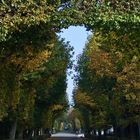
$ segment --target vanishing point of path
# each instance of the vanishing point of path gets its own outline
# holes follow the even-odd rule
[[[89,140],[85,138],[79,138],[76,134],[64,133],[56,133],[58,134],[54,134],[51,136],[52,137],[46,140]]]

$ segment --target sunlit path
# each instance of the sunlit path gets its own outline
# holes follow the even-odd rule
[[[57,134],[52,134],[51,138],[47,139],[50,140],[78,140],[76,139],[81,140],[88,140],[84,138],[81,138],[79,135],[71,133],[55,133]]]
[[[71,133],[65,133],[59,132],[61,133],[52,134],[51,138],[52,137],[79,137],[75,134]]]

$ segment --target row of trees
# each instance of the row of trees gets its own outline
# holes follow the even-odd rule
[[[66,81],[67,68],[71,67],[71,63],[70,60],[71,56],[72,48],[68,43],[64,43],[64,40],[61,40],[56,34],[56,32],[59,32],[62,27],[60,26],[61,20],[59,15],[56,20],[56,15],[60,13],[59,8],[65,9],[67,1],[59,0],[55,1],[55,0],[50,1],[44,0],[39,1],[29,0],[25,1],[17,0],[8,1],[6,0],[2,0],[0,3],[0,136],[10,138],[10,140],[14,140],[17,135],[21,139],[25,136],[38,135],[38,133],[43,133],[48,132],[52,128],[55,118],[68,107],[66,94],[67,80]]]
[[[21,139],[24,137],[31,137],[31,135],[38,135],[38,133],[47,133],[52,128],[55,118],[68,107],[66,93],[67,82],[66,78],[67,68],[72,66],[70,61],[72,48],[68,43],[64,43],[64,40],[61,40],[56,34],[57,27],[54,27],[54,22],[50,21],[53,15],[56,11],[58,6],[61,6],[57,2],[37,1],[21,1],[18,0],[14,1],[0,1],[0,14],[1,18],[0,35],[0,134],[1,138],[10,138],[10,140],[14,140],[15,136]]]
[[[134,62],[139,60],[138,53],[139,55],[139,41],[138,34],[140,33],[139,22],[140,24],[139,9],[140,4],[139,0],[130,1],[122,0],[123,1],[105,0],[101,1],[95,0],[37,0],[39,1],[31,0],[24,1],[22,0],[13,0],[9,1],[5,0],[1,0],[0,3],[0,75],[0,123],[1,130],[6,131],[6,136],[9,131],[12,139],[14,139],[16,130],[17,129],[18,134],[22,135],[22,128],[38,129],[45,126],[48,128],[52,121],[59,111],[63,109],[66,103],[66,99],[64,98],[66,85],[66,70],[69,65],[70,54],[71,48],[56,36],[56,32],[58,32],[63,28],[72,25],[85,25],[89,29],[94,30],[94,33],[99,33],[102,37],[104,42],[101,48],[104,52],[112,50],[109,46],[112,44],[118,45],[119,52],[125,56],[124,63],[119,65],[127,68],[125,64],[129,64],[131,58]],[[95,106],[94,100],[86,95],[91,102],[86,105],[92,108]],[[111,36],[117,36],[117,40],[111,42],[107,33]],[[130,44],[122,44],[124,38],[130,41]],[[116,83],[116,79],[114,77],[114,84]],[[115,77],[115,72],[111,74]],[[131,55],[132,49],[135,48],[133,52]],[[80,94],[81,98],[85,96]],[[136,52],[136,57],[131,57],[135,55]],[[134,78],[133,75],[128,75]],[[123,79],[126,81],[129,79]],[[84,100],[80,102],[84,103]],[[114,63],[110,65],[115,65]]]
[[[97,1],[92,0],[90,1],[81,1],[76,6],[79,11],[83,11],[82,15],[85,19],[84,22],[87,28],[93,30],[93,34],[90,38],[84,49],[82,54],[78,57],[78,65],[76,66],[76,70],[78,74],[75,76],[76,86],[74,91],[74,95],[75,107],[82,113],[84,120],[84,124],[85,130],[88,134],[92,130],[99,130],[99,133],[102,129],[106,130],[113,125],[116,135],[127,135],[127,136],[135,134],[136,136],[140,135],[140,93],[140,62],[139,64],[140,58],[140,41],[139,37],[140,31],[140,18],[138,14],[140,12],[139,9],[140,2],[136,0],[132,1],[107,0]]]
[[[67,82],[66,78],[67,68],[71,66],[70,60],[72,48],[70,47],[68,43],[64,43],[64,40],[60,40],[55,34],[53,40],[54,38],[53,44],[43,44],[45,49],[42,49],[42,47],[32,45],[18,46],[16,46],[21,48],[19,49],[14,47],[15,51],[11,49],[11,53],[4,50],[1,56],[1,68],[0,72],[1,78],[0,82],[1,87],[0,94],[0,118],[1,122],[0,123],[1,135],[6,136],[10,133],[10,139],[14,139],[16,132],[21,137],[23,137],[23,132],[28,132],[28,135],[35,133],[37,136],[40,129],[43,131],[48,129],[49,130],[52,128],[54,120],[58,115],[67,108],[67,101],[66,92]],[[8,42],[4,42],[4,46]]]
[[[85,117],[85,126],[87,130],[106,130],[113,125],[115,132],[115,134],[120,135],[132,136],[134,134],[138,136],[140,135],[140,82],[140,46],[139,33],[137,32],[133,33],[133,31],[128,34],[119,33],[112,31],[107,33],[100,31],[96,31],[90,38],[82,53],[79,57],[78,62],[76,69],[78,73],[75,78],[77,85],[75,89],[74,94],[75,106],[82,112]]]

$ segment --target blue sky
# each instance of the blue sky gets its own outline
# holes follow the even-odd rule
[[[73,59],[76,60],[76,56],[79,54],[81,54],[84,47],[86,43],[87,39],[88,35],[89,37],[90,32],[87,32],[85,28],[80,26],[74,27],[76,26],[71,26],[67,29],[63,29],[62,32],[61,34],[60,32],[61,37],[66,39],[65,40],[65,41],[69,41],[70,43],[70,45],[74,47],[74,50],[75,54]],[[72,103],[72,92],[74,87],[73,82],[73,78],[72,80],[70,76],[68,76],[68,84],[67,91],[69,102]]]

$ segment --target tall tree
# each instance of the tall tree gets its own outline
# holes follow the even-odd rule
[[[90,96],[95,102],[96,108],[92,108],[93,120],[92,125],[96,128],[106,128],[111,124],[118,127],[125,127],[130,126],[136,123],[139,124],[139,119],[135,119],[139,116],[139,111],[136,109],[139,105],[139,80],[139,43],[138,34],[132,35],[134,34],[121,35],[115,32],[105,33],[100,32],[96,32],[92,38],[91,38],[79,60],[79,64],[77,69],[79,73],[78,80],[78,87],[84,92]],[[76,103],[78,103],[78,98],[76,98],[79,93],[77,92],[75,97]],[[81,93],[80,97],[83,94]],[[86,107],[86,105],[82,104]],[[86,108],[90,109],[89,107]]]

